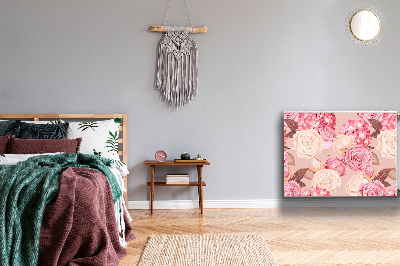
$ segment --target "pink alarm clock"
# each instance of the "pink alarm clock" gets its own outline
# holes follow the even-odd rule
[[[164,162],[167,158],[167,154],[166,152],[162,150],[158,150],[155,154],[155,159],[159,162]]]

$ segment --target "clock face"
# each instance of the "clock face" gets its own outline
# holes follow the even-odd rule
[[[161,150],[158,150],[155,154],[155,159],[159,162],[163,162],[167,159],[167,155],[165,151]]]

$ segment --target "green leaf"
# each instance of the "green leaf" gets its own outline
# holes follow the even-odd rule
[[[7,157],[3,154],[0,154],[0,156],[5,157]]]
[[[112,162],[118,166],[121,166],[126,165],[123,161],[119,160],[110,159]]]
[[[118,132],[112,133],[110,130],[109,132],[109,136],[107,140],[106,139],[106,144],[109,144],[104,147],[109,148],[108,151],[109,152],[118,152],[118,138],[117,136]]]
[[[94,148],[93,150],[93,154],[101,157],[102,152],[97,152]]]
[[[78,130],[79,129],[81,129],[82,132],[89,128],[91,128],[94,132],[95,130],[94,128],[98,127],[97,122],[82,122],[80,123],[79,124]]]

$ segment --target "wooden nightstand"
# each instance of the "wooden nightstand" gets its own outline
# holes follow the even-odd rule
[[[203,213],[203,186],[206,186],[206,183],[202,181],[202,167],[205,165],[210,165],[209,161],[203,162],[190,162],[178,163],[171,161],[160,162],[153,160],[145,160],[144,165],[151,165],[151,182],[147,182],[147,186],[151,186],[151,214],[153,214],[154,189],[155,186],[198,186],[199,202],[199,207],[202,215]],[[154,182],[155,172],[155,166],[197,166],[198,182],[189,182],[189,184],[166,184],[166,182]]]

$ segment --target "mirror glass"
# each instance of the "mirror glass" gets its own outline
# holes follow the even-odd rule
[[[364,41],[368,41],[374,39],[379,34],[380,30],[380,20],[376,14],[368,10],[363,10],[358,12],[352,17],[350,25],[351,26],[351,30],[354,36],[360,40]]]

